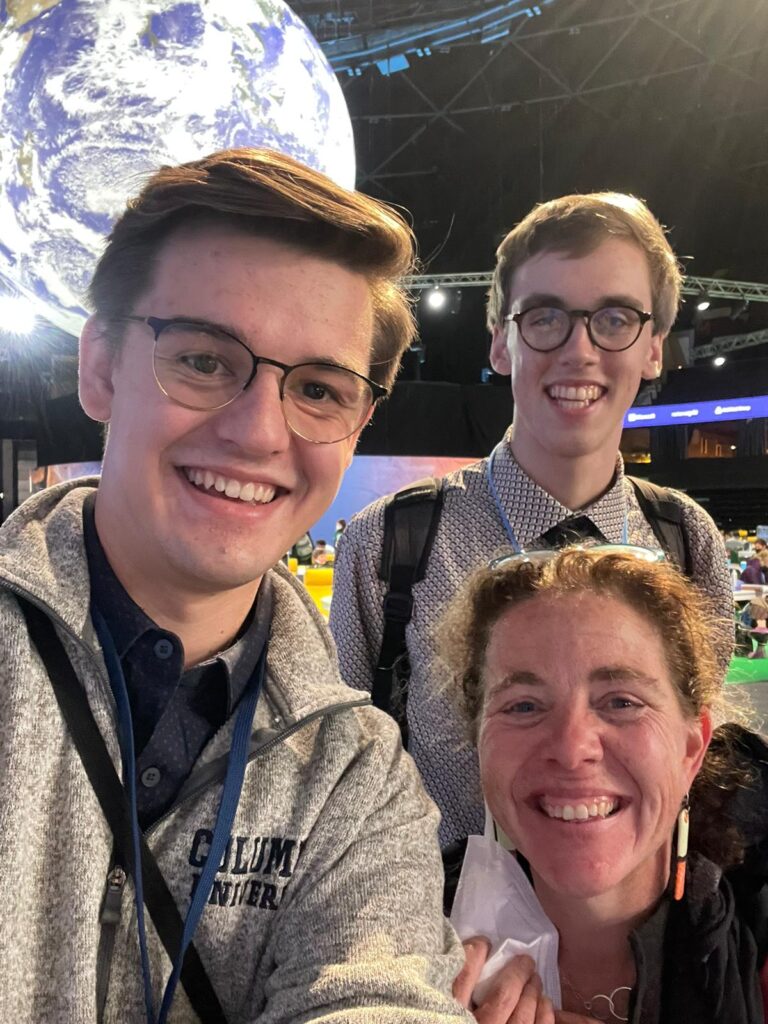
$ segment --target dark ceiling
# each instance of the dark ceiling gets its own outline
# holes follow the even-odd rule
[[[432,271],[483,270],[492,264],[493,249],[501,235],[537,201],[568,192],[613,188],[641,194],[672,231],[676,250],[693,258],[692,273],[768,281],[768,215],[764,198],[768,187],[768,4],[763,0],[550,0],[535,17],[515,17],[508,34],[495,41],[460,40],[422,58],[411,57],[408,69],[387,76],[371,65],[358,76],[341,76],[355,128],[360,187],[411,210],[424,258]],[[348,32],[370,37],[370,32],[465,18],[505,6],[499,3],[373,2],[298,0],[292,5],[323,35]]]
[[[641,195],[670,230],[672,243],[691,274],[768,282],[768,0],[553,0],[526,8],[524,4],[412,2],[408,0],[295,0],[293,7],[312,26],[332,59],[350,37],[360,50],[390,39],[389,57],[407,52],[408,68],[386,75],[370,60],[340,76],[355,127],[359,188],[410,210],[425,268],[433,274],[489,270],[499,238],[538,201],[573,191],[616,189]],[[463,313],[449,321],[420,316],[429,354],[425,376],[472,380],[484,360],[481,293],[465,291]],[[432,48],[422,57],[398,43],[405,37],[429,40],[429,27],[463,19],[467,24],[514,6],[516,17],[507,19],[508,33],[486,43],[480,34]],[[702,322],[699,340],[768,327],[768,304],[754,304],[737,325],[729,319]],[[456,352],[456,334],[467,340],[465,358]],[[768,351],[763,345],[743,353],[751,357]],[[685,309],[680,322],[686,327],[692,318]]]

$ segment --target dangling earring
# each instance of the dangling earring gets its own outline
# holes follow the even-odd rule
[[[677,901],[681,900],[684,894],[689,833],[689,797],[686,793],[677,820],[676,855],[676,863],[673,898]]]

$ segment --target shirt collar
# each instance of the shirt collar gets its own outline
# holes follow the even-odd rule
[[[132,599],[112,569],[99,539],[95,524],[95,504],[96,496],[95,492],[86,498],[83,507],[83,532],[91,585],[91,600],[99,609],[107,625],[121,660],[129,654],[132,646],[148,631],[162,632],[181,646],[179,638],[169,631],[161,629]],[[228,714],[233,710],[251,677],[268,637],[272,617],[273,589],[269,576],[264,576],[253,605],[234,642],[227,648],[213,657],[187,670],[191,678],[203,678],[202,670],[218,664],[225,672],[227,682]]]
[[[529,548],[549,529],[575,515],[587,515],[609,543],[622,544],[628,507],[625,489],[624,467],[621,455],[617,454],[616,471],[610,488],[590,505],[580,509],[568,509],[530,477],[515,459],[510,446],[511,435],[507,432],[494,461],[494,479],[501,503],[508,516],[514,533],[523,549]]]

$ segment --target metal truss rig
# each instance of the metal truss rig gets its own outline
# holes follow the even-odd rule
[[[720,298],[753,302],[768,302],[768,284],[692,276],[685,276],[682,290],[684,294],[695,295],[706,293],[710,299]],[[478,272],[413,276],[407,279],[407,286],[410,290],[415,291],[436,287],[490,287],[492,272]]]
[[[743,334],[720,337],[711,343],[694,348],[692,354],[695,361],[701,360],[729,352],[768,343],[768,329],[764,329]]]
[[[464,42],[472,41],[487,44],[507,36],[518,19],[526,20],[542,16],[542,8],[552,4],[555,0],[541,0],[537,3],[529,3],[525,0],[507,0],[485,10],[460,17],[409,25],[396,29],[382,29],[335,39],[325,39],[322,44],[325,54],[334,71],[352,76],[359,76],[364,68],[375,65],[384,76],[403,71],[410,66],[410,59],[428,57],[434,49],[443,50]]]
[[[706,296],[711,299],[727,299],[745,302],[768,302],[768,284],[692,276],[685,276],[682,288],[683,293],[687,295]],[[414,276],[406,279],[407,288],[414,292],[434,288],[490,287],[492,272],[470,272],[465,273],[426,275]],[[768,343],[768,329],[721,337],[711,343],[694,348],[693,357],[697,361],[724,353]]]

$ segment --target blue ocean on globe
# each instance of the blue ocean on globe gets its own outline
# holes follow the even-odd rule
[[[194,159],[218,149],[243,146],[264,146],[282,151],[326,173],[347,187],[353,187],[355,171],[351,124],[342,91],[316,40],[283,0],[31,0],[0,0],[0,271],[7,285],[32,299],[43,316],[61,328],[77,334],[85,316],[83,296],[109,227],[148,172],[160,165]]]

